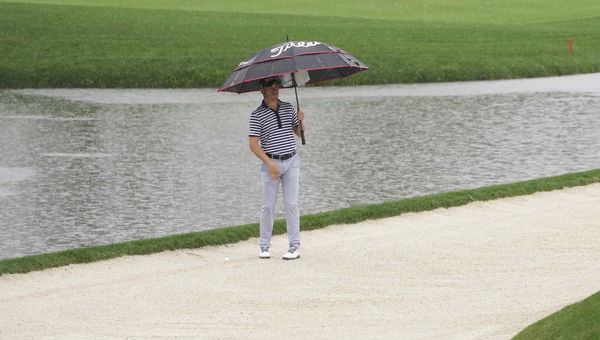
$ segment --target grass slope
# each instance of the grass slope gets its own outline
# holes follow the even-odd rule
[[[569,306],[531,325],[515,336],[512,340],[530,340],[545,339],[549,340],[570,339],[577,339],[581,340],[590,339],[600,339],[600,299],[600,292],[599,292],[582,301]]]
[[[79,0],[49,1],[37,0],[44,3],[10,2],[0,0],[0,88],[51,87],[218,87],[239,62],[257,50],[284,41],[286,35],[297,40],[315,40],[328,42],[347,50],[369,65],[372,70],[326,84],[343,85],[453,81],[516,78],[594,72],[600,71],[600,17],[590,17],[590,13],[600,13],[600,2],[579,0],[581,6],[562,4],[554,0],[542,7],[532,1],[512,1],[498,5],[480,6],[481,1],[465,0],[454,3],[440,0],[391,2],[379,0],[377,6],[365,6],[364,1],[352,0],[342,9],[340,3],[311,1],[301,7],[294,2],[282,2],[276,7],[257,2],[177,1],[85,1]],[[567,37],[575,38],[575,53],[567,52]]]
[[[469,190],[450,192],[406,199],[390,202],[352,207],[330,212],[301,216],[302,230],[313,230],[336,224],[354,223],[366,220],[394,216],[409,212],[417,212],[463,205],[475,201],[482,201],[529,194],[541,191],[546,191],[600,182],[600,169],[509,184],[499,185]],[[258,224],[244,225],[159,238],[134,241],[116,244],[76,249],[53,253],[37,255],[13,259],[0,260],[0,275],[11,273],[22,273],[71,264],[98,261],[128,255],[150,254],[163,251],[232,243],[258,236]],[[286,232],[283,220],[277,220],[274,227],[274,234],[282,234]]]

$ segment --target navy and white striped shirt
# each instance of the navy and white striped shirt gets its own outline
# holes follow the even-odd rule
[[[288,154],[296,150],[296,140],[292,129],[300,124],[295,108],[291,104],[286,102],[278,101],[279,106],[277,112],[270,109],[263,100],[261,106],[251,113],[249,123],[249,136],[260,137],[260,147],[267,153],[277,155],[281,155]]]

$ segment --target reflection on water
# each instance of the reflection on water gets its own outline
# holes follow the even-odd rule
[[[110,102],[110,94],[116,90],[23,90],[0,92],[0,259],[85,246],[189,232],[257,221],[260,204],[259,161],[247,147],[247,116],[259,103],[258,94],[237,95],[215,94],[213,90],[148,90],[144,98],[144,90],[120,90],[115,102]],[[302,109],[307,113],[307,145],[298,147],[304,164],[301,174],[301,212],[307,214],[360,204],[381,202],[419,195],[504,183],[600,167],[599,137],[600,133],[600,91],[593,87],[586,91],[537,92],[533,91],[493,94],[419,95],[419,87],[415,85],[407,89],[416,95],[393,95],[399,86],[384,87],[300,89]],[[285,100],[294,102],[291,91],[282,91]],[[122,97],[131,99],[132,104],[123,103]]]

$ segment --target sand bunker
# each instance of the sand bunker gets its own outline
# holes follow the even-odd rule
[[[37,338],[195,338],[224,339],[289,337],[303,339],[361,338],[418,339],[508,339],[531,323],[567,305],[587,297],[600,289],[600,184],[586,186],[513,198],[503,199],[349,225],[340,225],[302,234],[302,258],[296,261],[284,261],[279,258],[286,250],[285,236],[274,237],[271,260],[258,260],[257,238],[231,245],[122,258],[90,264],[75,265],[20,275],[0,276],[0,339]]]

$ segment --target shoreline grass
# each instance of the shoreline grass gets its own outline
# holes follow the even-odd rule
[[[402,8],[393,7],[391,2],[380,1],[385,11],[367,11],[362,16],[316,0],[296,12],[293,3],[280,4],[267,13],[240,13],[235,10],[268,7],[249,0],[239,9],[227,2],[192,3],[178,0],[173,4],[154,1],[142,5],[139,1],[96,0],[87,5],[83,0],[38,0],[34,3],[0,0],[0,88],[178,88],[219,87],[238,63],[257,50],[283,41],[288,34],[291,38],[324,41],[345,49],[370,66],[370,70],[347,78],[328,82],[323,85],[351,85],[486,80],[552,76],[570,74],[600,72],[600,19],[590,16],[600,4],[585,0],[576,0],[581,6],[552,0],[542,8],[531,3],[514,0],[489,8],[474,0],[459,0],[449,8],[444,0],[430,0],[427,5],[401,2]],[[568,52],[567,37],[574,37],[575,52]],[[351,0],[348,8],[365,7],[365,2]],[[566,16],[557,16],[562,10]]]
[[[537,192],[554,190],[600,182],[600,169],[530,180],[516,183],[496,185],[474,189],[442,193],[399,200],[395,201],[351,207],[333,211],[301,216],[301,226],[304,231],[317,229],[336,224],[349,224],[367,220],[395,216],[410,212],[418,212],[458,206],[472,202],[532,194]],[[72,264],[94,262],[129,255],[143,255],[172,250],[196,248],[207,246],[229,244],[258,236],[258,224],[255,223],[204,231],[105,245],[88,247],[11,259],[0,260],[0,275],[15,273],[24,273]],[[286,233],[284,220],[276,220],[273,234],[282,234]]]

